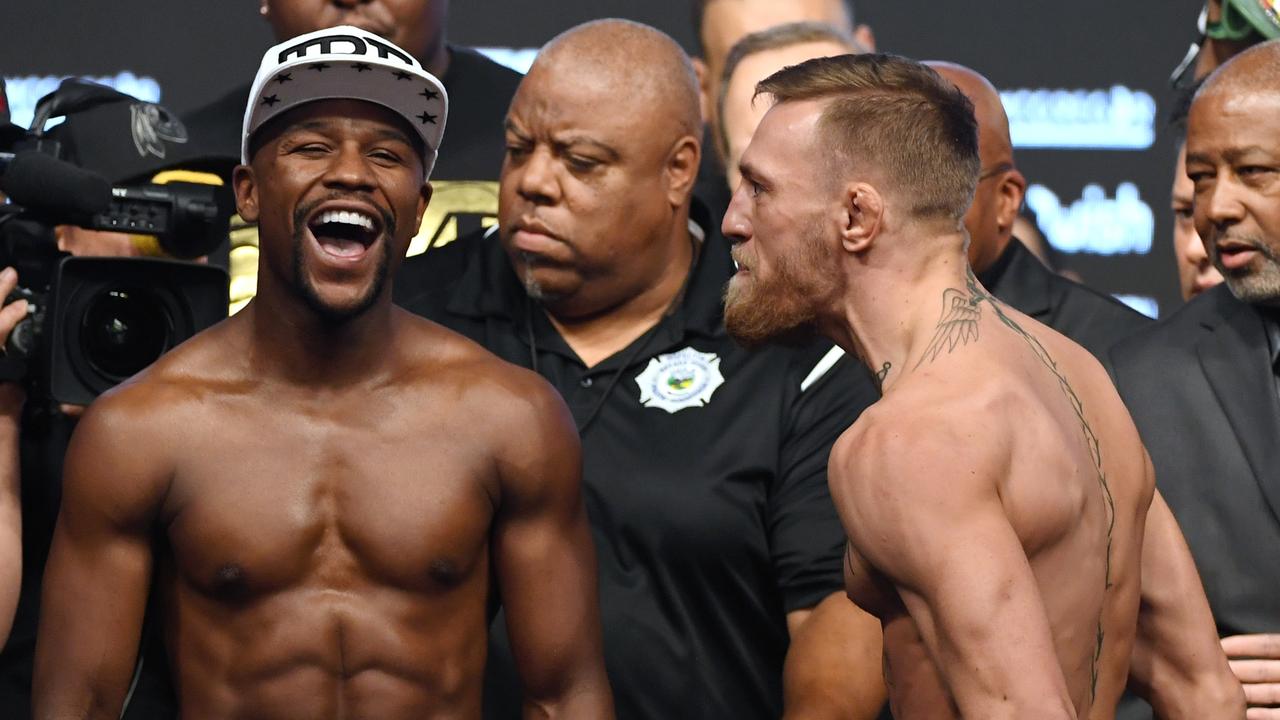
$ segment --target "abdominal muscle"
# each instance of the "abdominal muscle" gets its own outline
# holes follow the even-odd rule
[[[459,588],[426,597],[391,588],[369,586],[340,591],[318,588],[296,588],[240,603],[223,603],[181,586],[166,605],[166,641],[183,720],[246,718],[270,720],[277,718],[478,718],[487,629],[483,602],[460,602],[459,595],[473,595]]]

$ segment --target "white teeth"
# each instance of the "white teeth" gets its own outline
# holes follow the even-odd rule
[[[371,231],[375,228],[373,219],[369,216],[359,212],[354,211],[336,210],[325,211],[317,220],[315,224],[336,223],[341,223],[359,226]]]

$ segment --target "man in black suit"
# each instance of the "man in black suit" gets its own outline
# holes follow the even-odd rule
[[[982,167],[974,200],[964,220],[970,236],[968,257],[978,279],[996,298],[1062,333],[1101,359],[1111,345],[1150,323],[1149,319],[1110,297],[1054,273],[1046,267],[1011,233],[1026,187],[1026,181],[1014,164],[1008,121],[997,91],[985,77],[966,67],[946,62],[929,62],[930,67],[955,84],[973,102],[979,127],[979,150]]]
[[[1187,136],[1187,171],[1194,184],[1194,223],[1225,283],[1202,294],[1166,320],[1110,350],[1113,375],[1152,456],[1158,484],[1181,525],[1198,566],[1227,655],[1244,686],[1252,718],[1280,718],[1280,562],[1280,383],[1276,371],[1280,350],[1280,74],[1280,40],[1258,45],[1233,59],[1212,75],[1192,103]]]

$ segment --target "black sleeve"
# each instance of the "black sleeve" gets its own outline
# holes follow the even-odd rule
[[[769,498],[768,529],[772,560],[786,612],[813,607],[828,595],[843,588],[843,553],[846,537],[830,496],[827,483],[827,467],[830,451],[835,441],[879,395],[866,367],[853,358],[844,355],[820,377],[812,378],[817,362],[812,357],[793,374],[795,395],[784,421],[786,428],[780,454],[779,473]],[[803,391],[800,386],[804,380],[813,380]]]

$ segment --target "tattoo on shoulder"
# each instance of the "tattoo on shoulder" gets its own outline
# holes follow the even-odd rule
[[[965,291],[949,288],[943,293],[943,311],[932,339],[917,367],[926,360],[933,361],[944,349],[949,353],[959,346],[978,339],[978,325],[980,318],[980,304],[985,301],[991,308],[999,322],[1024,340],[1038,359],[1055,377],[1076,416],[1093,463],[1102,495],[1106,522],[1106,546],[1104,591],[1111,587],[1111,559],[1112,541],[1115,522],[1115,503],[1101,461],[1100,442],[1086,418],[1081,400],[1049,352],[1035,336],[1025,330],[1010,316],[1004,312],[999,301],[989,294],[978,282],[971,269],[967,270]],[[1099,616],[1096,633],[1096,645],[1091,664],[1091,695],[1096,696],[1098,673],[1105,633]]]

